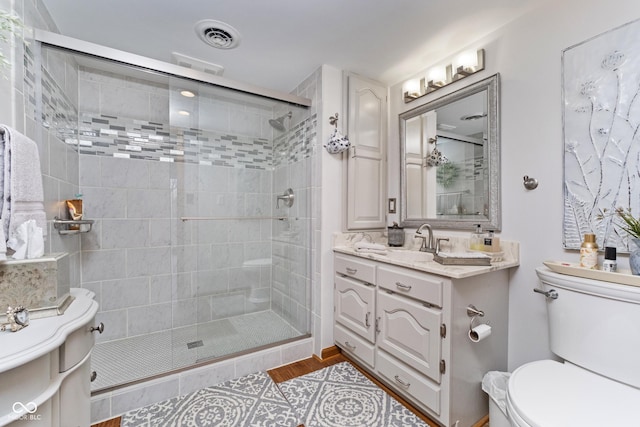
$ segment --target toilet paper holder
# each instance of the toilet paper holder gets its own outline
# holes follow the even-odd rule
[[[472,304],[470,304],[467,308],[467,315],[472,318],[471,319],[470,323],[469,330],[472,331],[474,327],[474,321],[475,321],[477,317],[484,317],[485,314],[484,311],[478,309]]]

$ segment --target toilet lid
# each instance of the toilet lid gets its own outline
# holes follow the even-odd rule
[[[543,360],[524,365],[514,371],[509,380],[507,388],[507,407],[510,415],[521,425],[533,427],[565,427],[578,426],[583,427],[624,426],[640,424],[640,390],[605,378],[568,363],[561,363],[550,360]]]

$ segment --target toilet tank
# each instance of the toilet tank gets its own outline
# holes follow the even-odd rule
[[[550,348],[553,353],[567,361],[610,378],[635,387],[640,388],[640,313],[640,287],[625,285],[555,273],[545,267],[535,269],[545,291],[553,289],[557,292],[557,299],[546,298],[549,324]]]

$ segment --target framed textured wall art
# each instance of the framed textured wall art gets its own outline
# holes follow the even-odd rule
[[[584,233],[595,233],[599,247],[614,246],[621,252],[629,252],[629,236],[617,226],[621,218],[614,215],[617,208],[630,209],[635,218],[640,216],[640,19],[604,33],[564,50],[562,56],[564,157],[564,197],[563,246],[569,249],[579,249]]]

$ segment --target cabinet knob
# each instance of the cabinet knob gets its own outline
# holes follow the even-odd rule
[[[100,335],[101,334],[104,332],[104,325],[101,321],[98,326],[93,326],[90,328],[90,332],[93,332],[98,331]]]
[[[97,378],[97,373],[96,371],[92,371],[90,377],[90,382],[94,382]]]

